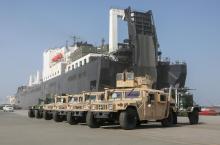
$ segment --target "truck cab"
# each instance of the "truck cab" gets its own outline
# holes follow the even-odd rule
[[[45,120],[49,120],[53,118],[55,122],[59,122],[63,120],[64,120],[65,116],[65,111],[67,108],[68,102],[70,95],[63,95],[59,96],[55,96],[54,98],[54,102],[49,104],[44,105],[43,108],[43,117]]]
[[[51,97],[42,98],[44,97],[38,99],[38,104],[33,106],[30,106],[28,112],[28,117],[32,118],[34,117],[38,119],[42,118],[43,116],[43,112],[44,106],[52,104],[54,104],[54,99],[55,98]]]
[[[199,122],[199,112],[201,111],[201,107],[195,103],[193,94],[191,93],[190,92],[191,89],[185,88],[171,88],[172,96],[172,105],[174,109],[172,110],[175,110],[175,114],[173,119],[175,125],[177,122],[177,116],[188,116],[190,124],[198,124]],[[165,88],[166,92],[168,89],[166,90]]]
[[[105,98],[104,96],[104,92],[84,92],[81,94],[74,95],[73,94],[72,99],[73,100],[68,103],[67,114],[67,122],[72,125],[81,122],[85,122],[86,115],[88,111],[89,110],[91,109],[90,104],[93,102],[97,102],[101,101]]]

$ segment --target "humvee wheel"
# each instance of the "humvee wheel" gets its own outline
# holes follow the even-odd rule
[[[127,108],[126,110],[121,112],[119,118],[119,122],[121,127],[126,130],[134,129],[136,127],[138,119],[137,120],[137,115],[136,111],[132,108]]]
[[[40,119],[41,117],[39,110],[34,110],[35,118]]]
[[[49,115],[47,111],[43,111],[43,118],[46,120],[51,120],[52,118],[50,114]]]
[[[62,120],[58,113],[59,112],[54,111],[53,114],[53,120],[56,122],[61,122]]]
[[[86,124],[91,128],[99,128],[100,126],[100,125],[97,121],[95,117],[94,119],[94,114],[93,113],[89,111],[86,116]]]
[[[28,112],[28,117],[33,118],[34,117],[34,113],[32,109],[29,109]]]
[[[74,125],[78,123],[78,119],[77,121],[76,119],[73,115],[72,117],[72,113],[70,112],[68,112],[67,115],[67,121],[70,125]]]
[[[177,124],[177,113],[173,112],[173,124]]]
[[[170,110],[168,118],[166,118],[162,120],[161,121],[161,125],[164,127],[168,127],[172,125],[174,121],[173,120],[173,112]]]
[[[199,114],[197,110],[193,110],[192,112],[188,113],[188,116],[190,124],[198,124],[199,120]]]

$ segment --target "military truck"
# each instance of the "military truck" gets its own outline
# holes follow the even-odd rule
[[[91,128],[95,128],[99,127],[102,123],[106,121],[111,122],[118,122],[122,128],[127,130],[129,129],[133,129],[139,124],[143,122],[152,121],[159,121],[164,126],[169,126],[173,124],[173,114],[174,110],[170,106],[170,100],[171,94],[160,90],[149,89],[152,85],[152,81],[151,81],[149,76],[143,77],[134,77],[134,73],[130,72],[126,72],[117,74],[116,81],[117,89],[105,89],[105,101],[101,102],[95,102],[91,103],[91,108],[86,117],[86,121],[87,125]]]
[[[90,106],[91,103],[97,101],[99,102],[100,101],[104,100],[105,96],[104,97],[104,92],[84,92],[81,94],[72,95],[70,99],[69,100],[68,106],[66,111],[67,118],[67,122],[72,125],[76,124],[80,122],[85,122],[87,112],[91,109]]]
[[[60,96],[56,96],[54,97],[55,101],[54,103],[48,104],[43,106],[43,118],[46,120],[51,120],[53,118],[54,121],[56,122],[60,122],[64,120],[65,120],[66,114],[65,115],[65,111],[67,108],[68,102],[71,95],[64,95]]]
[[[39,98],[38,103],[37,105],[31,106],[29,108],[28,113],[28,117],[32,118],[34,117],[38,119],[42,118],[43,116],[43,106],[47,104],[53,103],[54,101],[54,99],[50,97],[45,97],[47,98]]]
[[[195,103],[194,99],[193,94],[188,91],[192,89],[184,88],[176,88],[172,87],[171,90],[172,97],[171,98],[171,105],[173,108],[174,112],[173,119],[173,123],[176,124],[177,124],[177,117],[180,116],[188,116],[190,125],[191,124],[198,124],[199,122],[199,112],[201,111],[201,107]],[[164,89],[167,93],[170,89]]]

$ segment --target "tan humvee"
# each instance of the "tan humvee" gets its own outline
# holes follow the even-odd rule
[[[133,73],[125,73],[121,75],[126,77],[122,79],[117,74],[117,89],[105,89],[105,97],[106,95],[105,101],[101,102],[95,102],[91,103],[91,110],[87,114],[86,121],[89,127],[94,128],[100,126],[100,122],[106,122],[104,121],[113,122],[119,122],[120,126],[124,129],[131,129],[135,128],[137,124],[148,121],[160,121],[163,126],[167,126],[171,124],[172,120],[172,115],[170,108],[170,96],[169,94],[159,90],[149,89],[149,86],[152,85],[151,81],[147,81],[145,76],[142,80],[141,77],[135,78],[129,74]],[[130,75],[130,79],[128,75]]]
[[[85,122],[86,115],[88,111],[89,109],[90,111],[90,104],[93,102],[98,102],[102,100],[104,100],[105,96],[104,97],[104,92],[82,92],[84,93],[80,94],[73,95],[70,97],[67,109],[67,122],[72,125],[81,122]]]
[[[69,99],[72,96],[70,95],[65,95],[61,96],[55,96],[55,102],[50,104],[47,104],[43,106],[43,115],[46,120],[49,120],[53,118],[54,120],[54,121],[58,122],[62,121],[65,117],[65,112],[67,108]]]

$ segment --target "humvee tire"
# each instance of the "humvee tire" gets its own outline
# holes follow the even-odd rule
[[[49,115],[47,111],[43,111],[43,118],[46,120],[51,120],[52,118],[50,114]]]
[[[192,112],[188,113],[188,115],[189,121],[191,125],[196,124],[198,124],[199,120],[199,114],[197,110],[193,110]]]
[[[96,117],[95,119],[93,113],[89,111],[86,116],[86,124],[91,128],[99,128],[100,126],[99,122],[98,124]]]
[[[53,114],[53,120],[56,122],[61,122],[62,120],[63,119],[59,116],[58,112],[54,111]]]
[[[170,110],[168,118],[166,118],[162,120],[161,119],[161,124],[163,127],[167,127],[172,126],[174,121],[173,120],[173,112],[174,111]]]
[[[29,118],[33,118],[34,117],[34,113],[32,109],[29,109],[28,112],[28,116]]]
[[[72,113],[70,112],[68,112],[66,117],[67,121],[70,125],[74,125],[78,123],[80,122],[73,116],[72,117]]]
[[[35,118],[40,119],[41,117],[39,110],[34,110]]]
[[[135,110],[132,108],[127,108],[126,110],[121,112],[119,118],[119,123],[121,127],[122,128],[126,130],[130,130],[135,128],[137,124],[138,118],[137,120],[137,115],[136,110]]]
[[[173,112],[173,124],[177,124],[177,113],[175,112]]]

